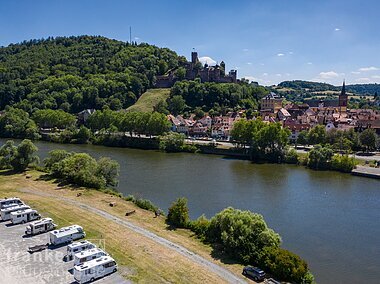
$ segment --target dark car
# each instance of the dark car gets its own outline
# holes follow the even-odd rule
[[[248,276],[252,278],[256,281],[263,281],[265,277],[265,272],[259,268],[249,266],[245,266],[243,270],[243,275]]]

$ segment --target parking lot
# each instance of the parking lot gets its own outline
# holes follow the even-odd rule
[[[14,284],[23,283],[33,284],[42,283],[76,283],[72,274],[73,262],[66,262],[63,260],[66,253],[66,246],[62,246],[57,248],[49,248],[43,251],[31,254],[27,251],[30,246],[39,245],[48,243],[49,233],[46,233],[31,237],[25,237],[24,234],[26,225],[13,225],[9,222],[0,222],[0,283],[10,283]],[[95,283],[107,284],[110,283],[127,283],[120,274],[116,273],[95,281]]]

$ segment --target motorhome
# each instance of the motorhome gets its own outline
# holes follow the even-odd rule
[[[67,260],[71,260],[73,259],[75,254],[82,251],[95,248],[96,246],[90,242],[86,240],[78,242],[73,242],[73,243],[67,246],[67,251],[66,258]]]
[[[10,198],[0,199],[0,209],[1,209],[14,206],[17,205],[23,204],[23,203],[19,198],[13,197],[14,198]]]
[[[99,248],[92,248],[94,249],[89,249],[75,254],[74,257],[74,266],[82,264],[91,260],[99,258],[103,256],[107,256],[108,254],[101,249]]]
[[[54,221],[50,218],[43,218],[43,219],[33,222],[30,223],[26,228],[25,234],[28,235],[34,235],[47,232],[53,230],[58,226],[52,222]]]
[[[36,210],[32,209],[27,209],[25,210],[18,210],[20,211],[11,212],[11,216],[10,219],[12,223],[13,224],[17,224],[24,223],[40,219],[41,217],[41,216]]]
[[[49,233],[49,237],[51,245],[58,245],[71,242],[78,239],[84,238],[86,234],[85,233],[82,227],[78,225],[74,225],[66,227],[65,227],[58,230],[54,230],[54,231]]]
[[[0,210],[1,219],[4,221],[10,220],[11,216],[11,213],[17,211],[28,209],[30,209],[30,207],[24,204],[19,204],[21,205],[15,205],[10,207],[4,208]]]
[[[94,280],[105,276],[113,273],[117,271],[117,265],[114,259],[109,256],[105,256],[103,257],[91,260],[80,265],[74,266],[74,279],[80,284],[94,281]]]

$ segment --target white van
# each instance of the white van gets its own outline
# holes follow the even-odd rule
[[[41,218],[40,214],[38,214],[36,210],[32,209],[24,209],[26,210],[21,210],[13,212],[11,212],[11,217],[10,217],[12,224],[17,224],[24,223],[40,219]]]
[[[74,279],[80,284],[94,281],[94,280],[105,276],[113,273],[117,271],[117,265],[114,259],[109,256],[103,256],[105,257],[98,258],[84,263],[80,265],[74,266]]]
[[[23,204],[23,203],[19,198],[13,197],[14,198],[10,198],[0,199],[0,209],[1,209],[18,205]]]
[[[51,245],[58,245],[71,242],[78,239],[84,238],[86,234],[85,233],[82,227],[78,225],[74,225],[66,227],[54,231],[49,233],[49,237]]]
[[[66,260],[71,260],[73,259],[75,254],[82,251],[95,248],[96,246],[90,242],[86,240],[78,242],[73,242],[73,243],[68,245],[67,248]]]
[[[80,265],[91,260],[99,258],[103,256],[107,256],[108,254],[99,248],[92,248],[94,249],[89,249],[75,254],[74,257],[74,266],[79,265]]]
[[[15,205],[10,207],[4,208],[0,210],[1,219],[4,221],[10,220],[11,216],[11,213],[17,211],[28,209],[30,209],[30,207],[24,204],[20,204],[22,205]]]
[[[53,230],[58,226],[52,222],[54,221],[50,218],[44,218],[38,221],[32,222],[26,227],[25,235],[34,235],[46,232]]]

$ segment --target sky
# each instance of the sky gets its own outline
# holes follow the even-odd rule
[[[136,1],[126,0],[32,0],[0,0],[0,47],[26,40],[51,36],[92,35],[99,35],[123,41],[129,41],[129,27],[132,26],[132,39],[138,42],[144,42],[162,47],[167,47],[190,59],[190,55],[194,48],[199,56],[210,64],[224,60],[227,69],[238,69],[238,77],[256,81],[263,85],[272,85],[287,80],[307,80],[330,83],[340,86],[345,79],[347,84],[368,83],[380,83],[380,1],[376,0],[355,1],[351,0],[243,0],[228,1],[194,0],[189,1],[181,0],[140,0]]]

